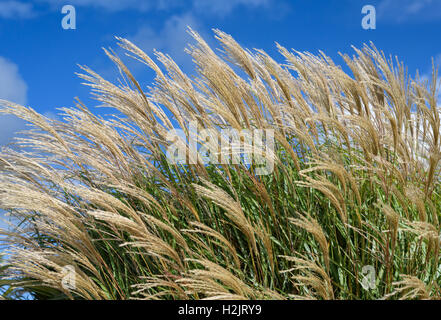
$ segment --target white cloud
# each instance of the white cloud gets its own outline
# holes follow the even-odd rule
[[[154,48],[155,49],[169,55],[181,66],[191,62],[191,57],[183,51],[188,43],[192,42],[192,38],[187,32],[187,25],[198,31],[198,24],[190,13],[178,16],[173,16],[166,21],[162,29],[158,31],[147,26],[141,27],[136,34],[127,37],[127,38],[148,54],[152,54]]]
[[[4,1],[0,2],[0,18],[8,18],[6,19],[15,18],[30,18],[34,16],[35,14],[34,13],[32,4],[13,0],[6,0],[8,1]]]
[[[27,100],[27,86],[25,82],[22,78],[19,72],[17,65],[3,57],[0,57],[0,99],[8,100],[20,104],[26,104]]]
[[[238,7],[254,9],[261,7],[273,8],[281,3],[275,0],[180,0],[71,0],[67,1],[63,0],[34,0],[34,4],[49,5],[50,9],[59,11],[63,6],[67,4],[80,7],[90,7],[98,9],[103,9],[111,12],[115,12],[125,10],[135,10],[139,12],[144,12],[156,10],[187,9],[193,10],[199,14],[205,14],[223,17],[229,14]],[[24,0],[0,0],[0,18],[28,18],[36,16],[36,12],[32,4]]]
[[[17,65],[10,61],[0,56],[0,99],[6,100],[20,104],[27,104],[27,85],[19,73]],[[25,128],[23,121],[13,116],[0,114],[0,145],[4,145],[10,141],[15,132],[19,131]]]
[[[16,134],[18,132],[26,129],[26,125],[24,121],[12,115],[6,115],[0,114],[0,147],[7,144],[11,142],[13,138]]]
[[[438,88],[437,95],[437,103],[440,108],[441,108],[441,70],[441,53],[440,53],[433,58],[435,68],[438,68],[438,73],[437,84]],[[429,67],[431,68],[427,68],[426,72],[421,75],[421,80],[431,82],[433,77],[432,74],[432,66]]]
[[[195,9],[202,12],[213,14],[220,16],[224,16],[232,12],[236,7],[240,6],[244,7],[251,8],[265,7],[269,5],[270,1],[268,0],[213,0],[209,1],[205,0],[193,0]]]
[[[184,1],[180,0],[158,0],[154,1],[126,0],[70,0],[69,4],[76,6],[88,6],[105,9],[111,11],[117,11],[129,9],[135,9],[138,11],[144,12],[150,10],[167,10],[175,8],[192,8],[200,13],[224,16],[232,12],[235,8],[240,6],[250,8],[255,8],[268,6],[271,1],[269,0],[188,0]],[[54,7],[59,7],[67,3],[65,0],[38,0],[41,2],[47,3]],[[274,4],[274,0],[271,2]]]
[[[151,1],[129,0],[72,0],[68,1],[62,0],[34,0],[34,4],[49,5],[50,9],[59,12],[64,5],[68,4],[80,7],[92,7],[98,9],[102,9],[113,12],[129,9],[133,9],[141,12],[145,12],[152,9],[163,10],[177,7],[183,3],[178,0],[163,0]],[[0,0],[0,18],[31,18],[36,16],[37,12],[29,0]]]
[[[129,0],[71,0],[67,2],[64,0],[40,0],[38,1],[48,3],[54,7],[60,7],[66,4],[77,6],[90,6],[105,9],[111,11],[117,11],[129,9],[135,9],[144,12],[153,9],[167,9],[178,6],[182,3],[178,0],[163,0],[151,1]]]
[[[382,0],[378,6],[378,17],[391,22],[397,22],[399,23],[407,21],[424,21],[437,19],[441,18],[441,0]]]

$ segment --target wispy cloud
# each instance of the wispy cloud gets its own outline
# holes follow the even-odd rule
[[[434,57],[434,64],[435,68],[438,68],[437,87],[438,85],[437,98],[437,103],[440,108],[441,108],[441,86],[440,88],[441,82],[441,77],[439,68],[441,68],[441,53]],[[426,81],[432,81],[432,66],[426,68],[425,72],[421,74],[421,80]]]
[[[34,3],[40,12],[49,6],[49,10],[60,10],[62,6],[68,4],[79,7],[87,7],[105,10],[109,12],[116,12],[124,10],[135,10],[139,12],[145,12],[157,10],[168,10],[183,9],[188,10],[196,14],[201,14],[219,17],[224,17],[231,13],[237,8],[248,9],[268,8],[266,9],[276,8],[284,2],[277,0],[158,0],[154,1],[126,0],[71,0],[67,2],[64,0],[34,0]],[[29,18],[37,16],[37,10],[32,4],[24,0],[0,0],[0,18]]]
[[[6,100],[20,104],[27,104],[27,85],[21,76],[17,65],[10,61],[0,56],[0,99]],[[14,116],[4,115],[0,114],[0,145],[3,145],[9,143],[15,132],[19,131],[25,128],[24,122]]]
[[[26,125],[24,121],[14,116],[10,115],[6,115],[0,114],[0,147],[5,145],[11,142],[13,138],[16,134],[18,132],[26,129]]]
[[[33,9],[33,5],[27,2],[23,2],[12,0],[8,0],[0,2],[0,18],[10,19],[15,18],[30,18],[35,16],[35,13]]]
[[[193,5],[192,10],[182,14],[174,15],[167,19],[160,30],[147,25],[141,26],[135,34],[126,37],[150,55],[154,49],[170,55],[182,68],[190,65],[191,61],[191,57],[183,51],[188,44],[193,42],[193,40],[187,31],[189,26],[207,39],[211,37],[205,37],[205,30],[203,24],[199,23],[198,17],[202,14],[211,16],[224,17],[236,9],[243,7],[250,9],[269,6],[271,0],[190,0]],[[271,3],[275,4],[276,0]]]
[[[30,0],[0,0],[0,18],[13,19],[22,19],[33,18],[37,16],[39,12],[49,9],[49,10],[58,11],[66,4],[73,5],[79,7],[88,7],[106,10],[110,12],[115,12],[123,10],[135,10],[141,12],[146,12],[152,10],[166,10],[176,8],[183,5],[183,1],[179,0],[163,0],[151,1],[129,0],[72,0],[68,1],[62,0],[35,0],[33,5]]]
[[[0,57],[0,99],[9,100],[21,104],[26,104],[27,100],[27,86],[25,82],[21,76],[19,72],[18,66],[9,60],[3,57]]]
[[[441,0],[382,0],[378,6],[378,17],[383,20],[396,23],[400,23],[408,21],[425,21],[439,19],[441,18]]]
[[[129,0],[70,0],[68,4],[79,6],[89,6],[106,9],[112,11],[116,11],[128,9],[135,9],[139,11],[158,10],[165,10],[180,7],[185,7],[188,9],[192,7],[197,11],[222,16],[229,13],[234,9],[239,6],[251,8],[255,8],[264,6],[268,6],[272,2],[276,0],[197,0],[161,0],[151,1]],[[67,3],[63,0],[39,0],[40,2],[44,2],[58,7]]]
[[[77,6],[88,6],[97,8],[101,8],[110,11],[117,11],[131,9],[135,9],[143,12],[154,9],[159,9],[161,10],[173,8],[181,5],[183,1],[175,0],[163,0],[151,1],[129,0],[72,0],[68,1],[68,3],[64,0],[38,0],[41,2],[47,3],[55,7],[60,7],[66,4]]]

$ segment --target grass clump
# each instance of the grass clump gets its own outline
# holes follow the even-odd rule
[[[217,55],[197,33],[190,31],[198,44],[188,49],[196,66],[197,76],[190,79],[167,55],[156,53],[160,66],[127,39],[117,39],[122,48],[156,72],[155,82],[151,88],[143,89],[117,55],[105,52],[122,72],[123,78],[119,85],[112,84],[85,66],[81,75],[99,102],[115,108],[115,117],[105,118],[95,115],[79,101],[75,108],[61,108],[60,120],[49,119],[30,108],[3,101],[0,112],[14,114],[34,125],[27,136],[16,140],[22,151],[3,147],[0,156],[0,206],[19,222],[14,230],[6,231],[9,259],[2,278],[13,288],[24,288],[38,299],[415,299],[437,299],[441,298],[440,239],[440,115],[437,103],[437,74],[434,68],[432,81],[409,78],[403,65],[388,59],[372,45],[355,50],[355,56],[342,55],[351,72],[351,76],[323,53],[319,56],[278,48],[286,61],[282,65],[261,50],[251,51],[244,49],[230,36],[216,29],[216,36],[223,48],[223,55]],[[273,152],[274,170],[268,175],[257,175],[257,165],[241,162],[235,164],[171,163],[166,154],[171,130],[178,128],[189,135],[192,122],[205,129],[272,130],[275,139]],[[75,269],[75,286],[65,286],[66,265]],[[182,140],[182,145],[190,150],[189,141]],[[366,266],[373,270],[373,274],[365,274]]]

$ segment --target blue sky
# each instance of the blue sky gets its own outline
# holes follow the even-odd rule
[[[0,0],[0,98],[31,106],[38,111],[50,115],[56,114],[56,107],[72,106],[74,97],[80,97],[90,108],[97,104],[90,99],[88,88],[84,86],[74,73],[79,71],[77,64],[87,65],[110,80],[116,80],[118,75],[112,64],[103,53],[102,47],[116,48],[114,36],[127,37],[150,54],[154,48],[170,54],[188,71],[192,69],[191,61],[183,51],[187,42],[191,41],[184,28],[189,25],[214,44],[211,28],[218,28],[233,35],[238,42],[249,48],[262,48],[279,59],[274,45],[275,41],[289,48],[316,53],[321,49],[341,64],[338,52],[352,53],[351,45],[359,46],[370,41],[387,54],[397,55],[408,66],[410,74],[414,74],[418,68],[422,74],[430,72],[432,56],[441,61],[441,0],[332,0],[328,1],[294,0],[77,0],[64,1],[58,0]],[[10,117],[0,116],[0,144],[6,144],[16,130],[23,128],[22,122]],[[361,26],[362,15],[361,8],[368,3],[376,8],[377,17],[376,30],[364,30]],[[67,4],[73,5],[76,10],[76,30],[64,30],[61,26],[62,15],[61,8]],[[129,64],[144,87],[150,84],[153,73],[135,62]]]

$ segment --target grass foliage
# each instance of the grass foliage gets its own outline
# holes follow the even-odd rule
[[[116,86],[85,66],[80,76],[90,88],[98,101],[115,109],[114,116],[105,118],[95,115],[79,101],[75,108],[60,108],[60,120],[49,119],[30,108],[3,101],[0,112],[15,115],[33,125],[27,135],[15,141],[21,149],[4,147],[0,154],[0,206],[18,221],[15,230],[4,230],[9,258],[1,280],[13,288],[23,288],[39,299],[441,299],[440,236],[440,163],[441,157],[440,110],[437,104],[437,74],[435,66],[431,80],[411,79],[402,63],[386,56],[372,45],[356,50],[353,57],[342,55],[350,74],[324,54],[316,55],[278,48],[285,61],[279,64],[262,50],[245,50],[230,36],[216,29],[215,34],[223,49],[220,53],[214,52],[198,34],[190,30],[197,44],[188,48],[198,75],[190,78],[166,55],[157,52],[155,61],[128,40],[118,39],[120,47],[157,73],[153,87],[143,88],[115,53],[105,52],[121,71],[121,81]],[[206,129],[273,129],[275,137],[275,171],[268,175],[256,175],[256,165],[172,164],[166,158],[167,133],[175,127],[187,132],[191,120]],[[75,288],[65,289],[62,284],[65,265],[75,266]],[[362,285],[367,278],[365,266],[374,267],[375,282],[367,289]]]

